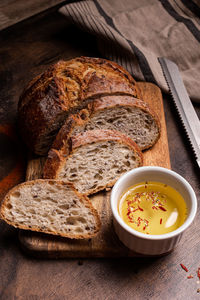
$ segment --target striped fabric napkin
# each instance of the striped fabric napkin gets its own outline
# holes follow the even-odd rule
[[[128,70],[136,80],[152,82],[160,86],[164,91],[168,90],[160,65],[158,61],[158,57],[166,57],[175,62],[178,66],[190,97],[194,101],[200,102],[200,0],[194,0],[114,0],[87,0],[68,4],[62,7],[59,11],[82,29],[96,36],[98,40],[98,44],[103,57],[107,58],[116,62]]]

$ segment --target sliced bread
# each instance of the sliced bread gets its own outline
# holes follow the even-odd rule
[[[24,90],[20,98],[18,105],[18,118],[20,131],[24,141],[31,150],[37,154],[42,155],[46,155],[56,135],[69,113],[79,110],[84,107],[96,97],[100,95],[121,94],[125,94],[132,95],[136,97],[140,97],[140,91],[135,81],[129,73],[120,66],[114,62],[109,61],[105,59],[85,57],[79,57],[66,61],[61,61],[51,66],[43,73],[32,80]]]
[[[89,199],[85,196],[80,194],[76,191],[71,183],[59,181],[38,179],[39,180],[28,181],[17,186],[8,192],[1,205],[0,212],[1,218],[11,225],[22,229],[36,231],[76,239],[90,238],[96,235],[100,227],[100,221],[97,212],[91,204]]]
[[[52,149],[50,150],[45,164],[43,178],[52,178],[66,180],[73,183],[75,187],[80,193],[88,195],[92,194],[109,187],[113,186],[119,177],[125,172],[142,165],[142,154],[139,148],[135,142],[120,132],[108,130],[92,130],[72,136],[68,139],[64,140],[60,150]]]
[[[130,96],[122,95],[114,95],[112,96],[106,96],[95,99],[91,106],[83,110],[78,114],[72,115],[68,117],[65,123],[60,130],[53,144],[53,148],[58,149],[62,146],[62,141],[70,136],[90,130],[99,129],[104,129],[120,131],[131,138],[137,143],[141,150],[148,149],[154,145],[160,136],[160,122],[155,114],[145,102]]]

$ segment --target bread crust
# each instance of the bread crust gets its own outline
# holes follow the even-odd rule
[[[115,95],[110,96],[103,96],[98,98],[93,101],[87,109],[82,109],[79,113],[71,115],[67,118],[64,124],[59,131],[53,144],[52,148],[57,150],[61,149],[66,140],[70,138],[73,130],[76,126],[85,126],[90,119],[98,112],[107,108],[111,108],[119,106],[126,107],[136,107],[151,115],[157,125],[158,130],[158,134],[157,139],[148,146],[141,149],[143,150],[147,149],[151,147],[156,143],[160,136],[161,127],[160,122],[157,116],[149,106],[149,105],[142,100],[136,98],[131,96],[125,95]]]
[[[66,120],[64,124],[59,131],[52,145],[52,148],[55,149],[60,150],[63,146],[67,139],[70,137],[75,126],[84,126],[90,118],[90,116],[92,112],[92,105],[90,105],[86,108],[88,109],[82,109],[79,113],[75,114],[71,114]]]
[[[143,156],[141,151],[137,144],[131,139],[125,135],[117,131],[111,130],[91,130],[85,132],[82,134],[78,134],[67,139],[60,150],[52,149],[50,151],[44,166],[43,173],[43,178],[51,178],[58,179],[60,170],[62,169],[63,165],[68,157],[72,155],[76,150],[78,148],[88,144],[95,143],[99,143],[103,141],[115,141],[119,143],[127,145],[138,157],[138,162],[139,160],[138,167],[143,165]],[[96,188],[89,191],[86,195],[93,194],[103,189]],[[117,179],[109,183],[103,188],[105,188],[113,186]],[[71,144],[71,150],[69,153],[69,144]]]
[[[142,161],[142,153],[138,145],[130,138],[120,132],[113,130],[104,130],[98,129],[100,130],[90,130],[76,135],[71,137],[72,145],[72,151],[78,147],[97,142],[104,141],[108,141],[112,140],[113,141],[117,141],[118,143],[125,144],[134,151],[136,150],[138,153]]]
[[[140,92],[135,81],[129,73],[116,63],[104,59],[84,57],[79,57],[66,61],[61,61],[51,66],[43,73],[39,75],[29,83],[21,95],[18,105],[19,126],[23,139],[32,151],[40,155],[46,154],[46,149],[40,149],[40,146],[43,141],[43,135],[45,136],[50,127],[53,132],[57,132],[69,113],[75,109],[80,109],[86,106],[86,100],[100,95],[121,94],[125,94],[132,95],[136,97],[140,97]]]
[[[74,187],[72,183],[59,180],[46,179],[35,179],[37,180],[28,181],[20,184],[11,189],[7,194],[2,201],[0,209],[0,218],[10,225],[11,225],[17,228],[39,232],[56,235],[69,238],[72,239],[81,239],[90,238],[96,236],[96,235],[100,229],[101,225],[101,222],[98,214],[96,210],[92,205],[88,197],[79,193]],[[6,218],[5,213],[5,208],[6,206],[9,202],[10,197],[12,193],[17,191],[25,186],[29,185],[33,185],[36,183],[56,183],[60,185],[69,186],[74,192],[78,197],[81,202],[84,203],[85,207],[89,208],[93,215],[96,221],[96,230],[91,234],[79,234],[75,235],[71,233],[66,234],[60,233],[55,232],[57,231],[51,231],[42,229],[35,226],[28,227],[22,224],[18,224],[11,222]]]
[[[149,113],[152,117],[157,125],[158,131],[158,135],[155,141],[147,147],[141,149],[144,150],[148,149],[154,145],[158,140],[160,136],[161,130],[161,125],[158,117],[148,104],[142,100],[131,96],[125,95],[117,95],[115,96],[103,96],[95,100],[93,104],[93,109],[91,114],[90,117],[97,112],[106,108],[111,108],[117,106],[123,106],[136,107],[147,113]]]

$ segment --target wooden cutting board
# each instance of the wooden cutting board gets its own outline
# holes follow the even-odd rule
[[[99,213],[102,225],[101,230],[95,238],[83,240],[73,240],[45,234],[22,230],[19,233],[19,239],[22,246],[25,251],[35,256],[53,258],[67,258],[71,257],[75,258],[92,257],[112,257],[135,256],[138,255],[128,250],[119,240],[114,231],[112,223],[112,218],[110,206],[110,192],[103,191],[91,197],[90,197],[93,204]],[[162,96],[160,90],[156,85],[149,83],[143,83],[139,83],[143,95],[143,99],[149,104],[159,117],[161,124],[161,136],[157,143],[149,150],[144,152],[144,165],[155,166],[160,166],[170,168],[170,162],[168,144]],[[39,178],[41,178],[42,166],[46,158],[30,159],[27,168],[27,174],[26,179],[29,180]]]

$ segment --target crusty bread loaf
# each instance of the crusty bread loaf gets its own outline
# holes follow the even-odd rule
[[[50,150],[45,164],[43,178],[52,178],[66,180],[73,183],[75,187],[80,193],[88,195],[92,194],[109,187],[112,187],[119,177],[125,172],[142,165],[142,154],[139,148],[135,142],[121,133],[116,131],[106,130],[91,130],[71,137],[63,141],[62,147],[60,150],[52,149]]]
[[[120,66],[113,62],[104,59],[84,57],[80,57],[67,61],[61,61],[50,67],[43,73],[31,81],[25,89],[20,98],[18,106],[18,117],[21,134],[25,142],[32,151],[40,155],[45,155],[48,151],[58,131],[63,124],[67,116],[71,113],[84,107],[96,97],[100,95],[125,94],[140,98],[140,93],[136,83],[129,73]]]
[[[53,148],[58,149],[62,147],[63,140],[67,139],[71,135],[82,133],[88,130],[101,129],[117,130],[125,134],[131,138],[137,143],[141,150],[147,149],[154,145],[160,136],[160,124],[158,118],[144,101],[135,98],[131,96],[121,95],[113,95],[111,96],[103,96],[96,99],[94,101],[88,109],[83,109],[79,113],[69,116],[60,130],[53,144]]]
[[[100,221],[97,213],[86,196],[80,194],[76,191],[71,183],[59,181],[38,179],[20,184],[8,192],[1,205],[0,211],[0,215],[9,225],[23,229],[42,232],[55,235],[59,235],[64,237],[76,239],[89,238],[95,236],[99,230],[100,226]]]

